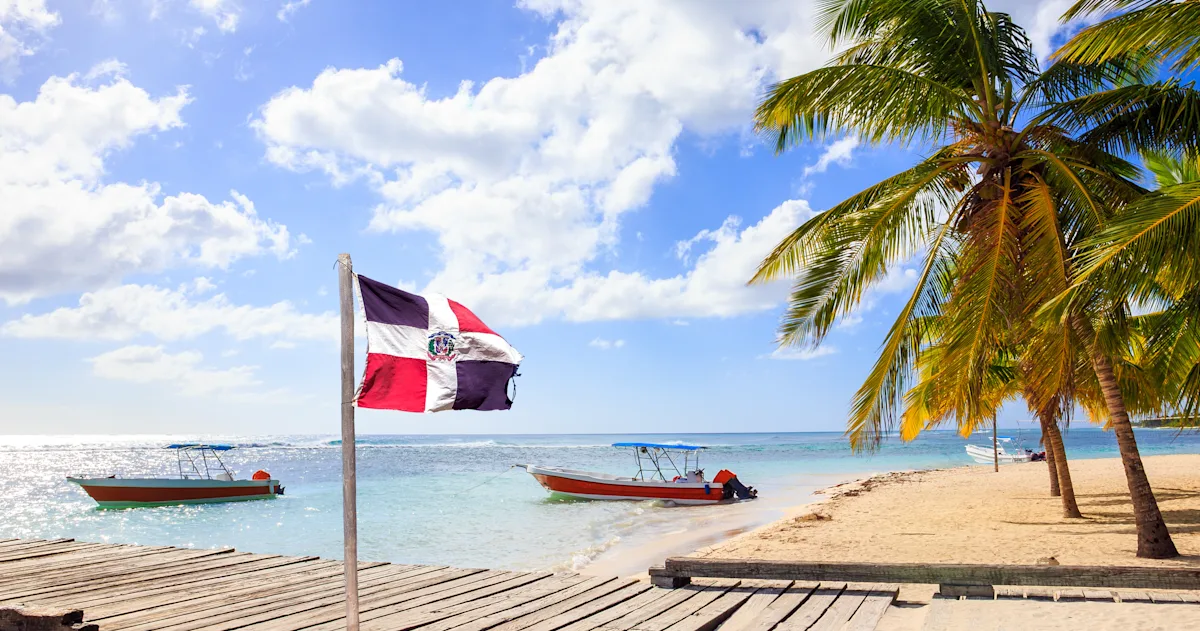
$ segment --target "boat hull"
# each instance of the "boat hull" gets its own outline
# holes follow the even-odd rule
[[[637,480],[596,473],[530,465],[525,465],[526,470],[547,490],[556,496],[592,500],[620,500],[639,501],[654,500],[667,501],[683,505],[696,505],[713,504],[723,501],[723,485],[708,483],[683,483]]]
[[[1010,453],[1001,449],[995,455],[991,447],[984,448],[969,444],[966,448],[966,453],[976,462],[982,464],[991,464],[997,460],[1001,464],[1025,463],[1032,461],[1032,454],[1022,452],[1020,453]]]
[[[226,480],[84,478],[72,478],[67,480],[78,485],[102,508],[122,508],[227,502],[272,499],[282,492],[278,480]]]

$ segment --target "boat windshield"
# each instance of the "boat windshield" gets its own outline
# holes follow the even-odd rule
[[[653,480],[668,481],[667,475],[672,473],[672,477],[686,477],[690,471],[699,471],[699,453],[706,447],[699,446],[676,444],[642,443],[614,443],[613,447],[625,447],[633,449],[637,470],[632,478],[636,480]]]
[[[173,444],[166,447],[176,451],[177,455],[180,479],[222,479],[232,481],[234,477],[233,471],[228,468],[222,460],[218,452],[230,450],[234,447],[226,445],[187,444]]]

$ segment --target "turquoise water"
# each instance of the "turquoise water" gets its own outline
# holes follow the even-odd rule
[[[935,468],[971,464],[962,449],[967,441],[950,432],[931,432],[912,443],[889,440],[875,456],[853,456],[840,433],[482,436],[361,436],[358,451],[360,559],[519,569],[581,569],[627,551],[648,547],[661,555],[663,539],[685,549],[777,518],[783,507],[804,502],[813,489],[865,473],[904,469]],[[340,444],[332,437],[310,436],[0,436],[0,537],[64,537],[103,542],[234,548],[258,552],[341,558]],[[700,463],[710,476],[727,467],[761,491],[760,500],[739,506],[667,507],[648,502],[555,502],[522,470],[506,470],[514,463],[531,463],[623,474],[632,474],[631,450],[609,448],[610,443],[629,440],[709,445]],[[229,442],[240,447],[224,456],[241,478],[262,467],[284,482],[286,496],[270,501],[101,511],[81,490],[63,481],[67,474],[169,475],[176,470],[175,455],[160,448],[173,441]],[[1161,430],[1138,430],[1142,454],[1200,453],[1200,434]],[[1066,434],[1069,455],[1075,458],[1116,456],[1113,435],[1097,429],[1076,427]],[[1038,435],[1025,429],[1019,435],[1027,447],[1037,445]],[[976,436],[974,442],[990,445],[990,436]],[[707,529],[717,534],[694,538]]]

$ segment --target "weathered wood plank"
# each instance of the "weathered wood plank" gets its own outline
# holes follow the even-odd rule
[[[450,618],[456,621],[469,622],[489,614],[503,611],[539,599],[556,591],[560,591],[587,580],[577,575],[545,576],[540,580],[516,584],[512,587],[502,584],[495,587],[500,591],[491,595],[482,595],[455,603],[449,601],[441,601],[388,616],[373,619],[364,629],[376,628],[391,631],[405,631],[419,627],[433,631],[454,628],[458,622],[448,622]]]
[[[812,631],[837,631],[846,625],[864,601],[868,592],[861,590],[845,589],[835,601],[815,623],[808,628]]]
[[[1159,603],[1179,603],[1184,601],[1178,593],[1164,592],[1150,592],[1149,595],[1152,602]]]
[[[618,579],[606,577],[595,577],[545,597],[510,609],[487,615],[464,624],[459,624],[454,618],[445,622],[459,625],[451,627],[457,631],[481,631],[498,628],[505,623],[521,620],[526,624],[533,624],[562,609],[555,606],[573,602],[588,602],[634,583],[634,579]]]
[[[722,631],[746,631],[751,628],[754,623],[775,600],[791,586],[791,582],[783,582],[775,586],[763,587],[754,592],[721,627]]]
[[[548,605],[614,580],[606,577],[586,577],[574,574],[559,576],[534,583],[526,587],[446,609],[451,615],[423,626],[421,631],[463,631],[468,628],[486,629],[506,621],[543,608]]]
[[[35,595],[56,587],[71,584],[113,580],[129,576],[134,573],[150,569],[167,569],[181,565],[186,562],[193,562],[198,557],[219,555],[233,552],[231,550],[210,550],[198,555],[171,555],[157,559],[151,564],[141,563],[134,559],[123,565],[118,562],[91,565],[74,572],[55,573],[47,578],[34,580],[26,579],[15,586],[11,585],[0,586],[0,593],[6,593],[11,597],[22,597]]]
[[[164,558],[182,558],[208,551],[201,551],[161,546],[122,546],[83,551],[75,551],[43,558],[36,563],[8,566],[4,566],[7,570],[0,579],[0,585],[16,582],[17,576],[29,573],[48,575],[52,571],[58,572],[57,576],[65,576],[77,572],[110,564],[131,564],[136,562],[141,563],[145,557],[157,557],[161,555],[169,555]]]
[[[479,604],[486,602],[487,597],[520,588],[528,584],[549,579],[552,575],[539,573],[517,573],[503,581],[484,586],[474,585],[429,597],[429,602],[424,602],[414,607],[411,602],[397,607],[389,607],[386,614],[380,609],[366,612],[361,618],[363,631],[397,631],[411,628],[446,617],[439,612],[444,608],[450,608],[463,603]]]
[[[153,609],[158,613],[200,606],[204,603],[214,603],[238,597],[242,594],[261,595],[266,591],[277,592],[285,586],[303,587],[309,584],[340,572],[341,564],[330,560],[311,563],[297,563],[285,565],[274,565],[255,571],[230,574],[192,583],[182,582],[157,590],[135,592],[128,595],[116,594],[94,602],[88,610],[90,620],[103,621],[113,617],[137,615],[138,610]],[[232,570],[240,570],[242,566],[233,566]]]
[[[344,602],[341,577],[333,575],[308,584],[303,588],[281,593],[267,590],[256,595],[239,597],[219,607],[199,609],[188,608],[185,613],[167,618],[156,618],[153,613],[136,624],[121,626],[105,625],[104,630],[123,629],[143,631],[159,630],[228,629],[235,625],[230,623],[236,620],[238,627],[260,620],[265,620],[333,602]],[[360,590],[364,592],[387,585],[388,576],[384,568],[374,568],[360,573]]]
[[[65,596],[80,596],[86,591],[100,589],[115,589],[134,582],[192,572],[198,572],[209,567],[218,567],[252,561],[255,555],[234,552],[197,556],[167,557],[160,563],[146,567],[122,566],[119,562],[87,567],[88,571],[76,574],[58,574],[60,581],[50,577],[45,580],[29,580],[23,585],[25,594],[29,597],[46,598]]]
[[[994,591],[996,599],[1025,599],[1025,588],[1021,586],[997,586]]]
[[[728,619],[746,603],[761,587],[757,585],[748,585],[744,583],[730,589],[718,598],[671,625],[666,631],[710,631],[717,628],[721,623]]]
[[[243,559],[233,555],[220,557],[221,565],[206,565],[190,572],[171,573],[161,570],[152,573],[135,575],[119,582],[115,581],[107,587],[76,589],[74,585],[71,591],[39,595],[38,598],[61,600],[70,599],[89,611],[89,615],[96,616],[97,610],[104,602],[118,599],[127,602],[150,601],[162,606],[168,603],[162,597],[171,597],[178,593],[189,593],[203,590],[224,589],[229,583],[240,582],[250,584],[262,580],[269,580],[272,576],[299,572],[312,571],[323,565],[333,565],[333,562],[316,562],[315,558],[280,557]]]
[[[1082,590],[1077,588],[1065,588],[1058,590],[1058,601],[1073,601],[1086,600]]]
[[[1083,594],[1085,599],[1091,601],[1107,601],[1111,602],[1115,600],[1113,593],[1107,590],[1083,589]]]
[[[695,586],[696,593],[681,603],[666,610],[634,626],[633,631],[663,631],[669,627],[685,619],[718,599],[730,590],[738,585],[738,581],[724,581],[713,584]]]
[[[775,628],[778,624],[804,605],[820,585],[816,583],[796,583],[790,587],[767,607],[759,617],[754,620],[747,628],[748,631],[768,631]]]
[[[603,631],[627,631],[671,608],[675,607],[694,596],[699,594],[706,589],[695,585],[670,591],[663,597],[641,607],[635,608],[619,618],[603,625],[591,627]],[[587,623],[586,619],[582,622]]]
[[[652,586],[641,582],[625,585],[611,592],[599,596],[595,592],[602,590],[594,590],[569,599],[559,604],[495,627],[492,631],[553,631],[622,603],[635,599],[652,590]]]
[[[910,563],[803,563],[681,557],[666,559],[665,571],[680,576],[726,578],[753,578],[791,580],[842,580],[868,582],[979,585],[1050,585],[1068,587],[1098,587],[1148,589],[1200,589],[1200,568],[1116,566],[924,564]]]
[[[885,588],[869,591],[862,603],[842,628],[842,631],[874,631],[898,595],[898,590]]]
[[[652,588],[633,597],[613,604],[603,609],[594,612],[587,616],[577,618],[568,624],[560,626],[554,626],[569,616],[563,616],[559,619],[552,619],[536,627],[540,630],[545,629],[560,629],[564,631],[586,631],[599,628],[630,613],[639,608],[652,604],[665,598],[674,592],[670,589]]]
[[[63,539],[45,539],[19,540],[11,545],[4,548],[5,555],[11,551],[28,550],[34,548],[43,546],[68,543],[74,540],[70,539]]]
[[[499,571],[469,570],[451,569],[442,574],[405,585],[384,585],[371,589],[360,589],[360,620],[365,620],[396,611],[405,610],[438,601],[441,597],[460,594],[510,580],[514,573]],[[322,628],[324,624],[342,625],[345,617],[343,591],[337,590],[332,601],[321,601],[318,606],[292,612],[269,619],[251,620],[254,624],[248,627],[261,631],[269,629],[292,629],[300,621],[313,629]]]
[[[1026,598],[1036,600],[1048,600],[1052,601],[1056,599],[1056,592],[1051,589],[1043,587],[1032,587],[1025,590]]]
[[[825,613],[836,601],[847,585],[843,583],[822,583],[792,615],[787,618],[775,628],[781,631],[802,631],[806,630],[822,617]]]
[[[6,567],[10,564],[15,564],[26,560],[61,554],[77,550],[98,548],[102,544],[97,544],[82,542],[65,542],[60,544],[47,545],[37,544],[31,547],[19,547],[0,550],[0,562]]]
[[[36,548],[19,554],[15,553],[4,559],[0,567],[15,571],[26,568],[45,567],[57,564],[61,564],[68,559],[79,559],[110,555],[115,551],[132,547],[119,547],[99,544],[77,543],[72,543],[59,546],[48,546]]]
[[[302,585],[341,573],[341,563],[323,562],[312,567],[307,564],[296,563],[281,565],[276,560],[274,565],[266,566],[257,571],[218,577],[194,583],[178,583],[161,588],[125,594],[114,594],[109,602],[94,602],[90,605],[83,605],[91,621],[102,622],[128,620],[144,611],[153,610],[154,615],[165,616],[174,611],[186,610],[217,605],[227,599],[239,598],[263,589],[278,590]]]

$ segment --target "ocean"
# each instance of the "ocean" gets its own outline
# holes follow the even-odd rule
[[[359,558],[365,560],[527,570],[573,570],[624,574],[638,572],[667,554],[682,553],[779,518],[789,508],[809,501],[815,489],[873,472],[969,465],[963,437],[941,431],[926,433],[911,444],[889,439],[875,455],[852,455],[841,433],[782,433],[634,435],[361,435],[358,441]],[[331,436],[0,436],[0,538],[30,537],[207,548],[231,547],[251,552],[342,558],[340,441]],[[623,474],[634,472],[632,450],[609,447],[621,441],[668,442],[707,445],[700,460],[709,477],[725,467],[761,492],[758,500],[732,505],[672,508],[649,502],[553,501],[528,474],[509,465],[531,463]],[[197,441],[228,443],[239,448],[222,455],[240,478],[264,468],[286,486],[286,496],[270,501],[114,510],[99,509],[80,489],[64,481],[68,474],[169,475],[177,469],[174,453],[161,448],[168,443]],[[1200,453],[1200,433],[1143,428],[1136,432],[1142,454]],[[1072,427],[1065,436],[1071,458],[1116,457],[1113,434],[1090,427]],[[1000,431],[1033,448],[1040,437],[1028,428]],[[990,435],[975,435],[970,442],[990,445]]]

